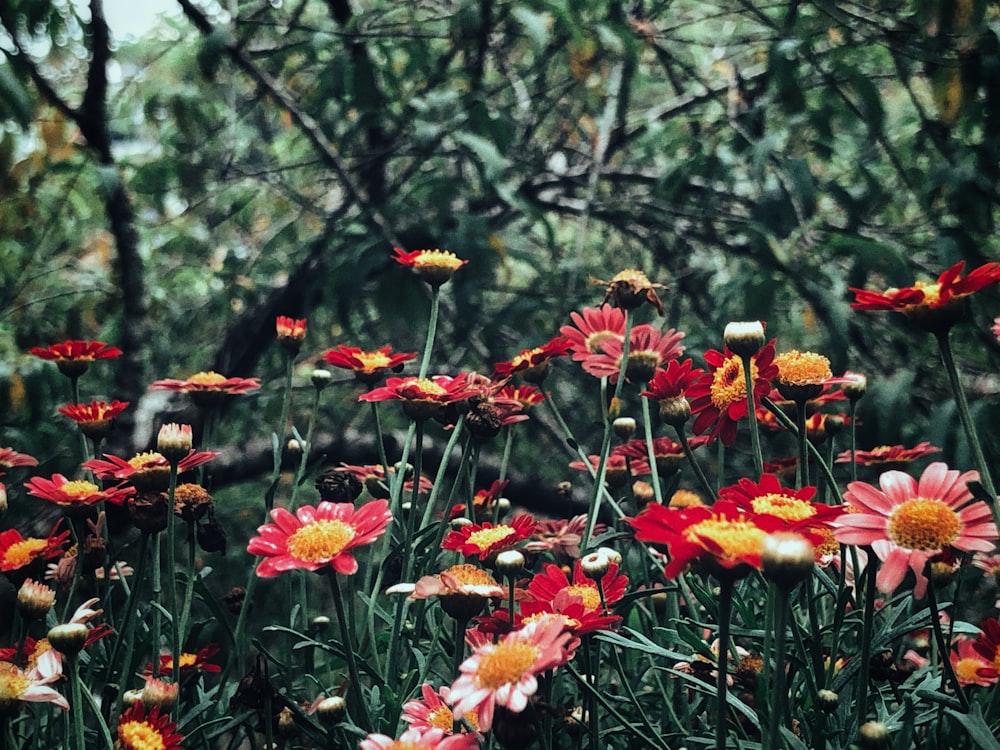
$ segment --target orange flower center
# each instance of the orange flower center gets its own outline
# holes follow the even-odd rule
[[[722,557],[733,559],[744,556],[760,554],[764,540],[768,534],[747,520],[731,520],[723,517],[706,519],[689,527],[685,532],[686,538],[692,542],[702,544],[704,539],[710,540],[722,550]]]
[[[362,371],[366,373],[374,373],[376,370],[388,367],[391,363],[390,357],[383,352],[379,351],[372,352],[362,352],[354,355],[362,364]]]
[[[447,390],[432,380],[424,378],[425,379],[417,379],[413,381],[412,386],[416,389],[420,391],[422,395],[432,396],[442,396],[447,394]]]
[[[219,386],[227,380],[225,376],[213,371],[204,371],[195,374],[188,378],[187,383],[193,385],[206,387]]]
[[[776,516],[789,521],[800,521],[815,515],[816,511],[812,504],[797,498],[788,495],[777,493],[771,493],[752,498],[751,504],[754,512]]]
[[[48,546],[48,539],[28,538],[19,542],[15,542],[8,547],[3,558],[3,562],[16,568],[18,568],[28,564],[34,560],[40,552]]]
[[[824,527],[814,527],[809,530],[819,535],[822,540],[815,548],[816,559],[820,560],[825,557],[838,554],[840,550],[840,545],[831,529]]]
[[[494,586],[498,585],[497,581],[486,571],[472,564],[460,564],[448,568],[446,572],[455,578],[458,582],[464,586]]]
[[[566,590],[571,594],[581,597],[583,606],[588,610],[596,610],[601,606],[600,593],[595,585],[583,584],[570,585]]]
[[[734,403],[745,400],[747,396],[744,369],[740,357],[734,355],[727,358],[713,374],[713,380],[710,390],[711,400],[714,406],[721,412],[726,410]],[[756,380],[758,374],[756,364],[751,361],[751,370],[752,380]]]
[[[914,288],[918,289],[923,292],[924,296],[922,305],[933,307],[938,305],[940,301],[941,285],[937,282],[928,282],[918,281],[914,283]]]
[[[476,672],[476,681],[478,686],[490,690],[496,690],[506,685],[517,682],[531,667],[540,654],[540,649],[536,646],[529,643],[520,642],[502,643],[496,645],[493,649],[482,656]]]
[[[953,666],[957,678],[960,684],[964,684],[977,682],[980,678],[979,672],[986,664],[977,658],[967,657],[958,660]]]
[[[539,612],[522,619],[522,625],[540,621],[550,622],[555,619],[559,620],[565,630],[571,630],[580,626],[580,621],[561,613],[549,612]]]
[[[674,492],[669,501],[669,507],[681,508],[703,506],[704,502],[698,494],[689,490],[681,489]]]
[[[436,250],[425,250],[420,252],[413,258],[413,264],[415,268],[433,268],[454,271],[461,267],[463,263],[454,253],[446,251]]]
[[[99,488],[95,485],[89,482],[81,480],[75,480],[64,483],[61,488],[62,492],[71,497],[78,499],[86,498],[99,492]]]
[[[915,498],[904,502],[891,513],[888,520],[887,529],[890,539],[902,548],[921,551],[939,550],[951,544],[959,535],[961,528],[961,522],[957,514],[942,501],[931,498]]]
[[[297,559],[312,563],[328,560],[342,552],[355,536],[356,532],[352,526],[337,519],[321,519],[304,526],[288,537],[287,546],[288,552]]]
[[[165,458],[160,453],[153,451],[140,453],[128,460],[128,464],[137,471],[153,471],[166,468],[169,472],[169,465]]]
[[[795,385],[811,385],[821,383],[832,376],[829,359],[822,355],[811,352],[800,352],[795,350],[776,355],[774,362],[778,369],[778,379],[785,383]]]
[[[16,700],[30,687],[31,683],[29,679],[11,662],[0,662],[0,706],[4,702]]]
[[[129,721],[119,726],[119,736],[128,750],[165,750],[166,744],[160,731],[147,722]]]
[[[470,534],[467,541],[482,550],[486,550],[508,538],[512,537],[517,534],[514,529],[508,526],[502,524],[497,526],[483,529],[474,532]]]
[[[427,722],[430,726],[441,729],[447,734],[452,733],[454,722],[454,716],[452,711],[447,705],[443,705],[438,708],[428,713]]]

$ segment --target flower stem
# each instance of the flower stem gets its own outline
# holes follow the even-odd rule
[[[730,629],[734,583],[732,579],[727,577],[721,580],[718,604],[718,637],[719,641],[716,690],[716,731],[715,746],[716,750],[725,750],[726,744],[727,714],[728,668]]]
[[[752,369],[753,355],[741,355],[744,375],[746,395],[751,436],[751,440],[756,470],[758,475],[763,475],[763,460],[756,414],[756,401],[754,391],[754,379]]]
[[[428,329],[425,346],[420,365],[418,377],[422,379],[426,378],[429,368],[430,361],[433,350],[439,316],[440,296],[440,287],[434,286],[431,291],[431,307],[428,324]]]
[[[176,526],[174,512],[175,493],[177,484],[178,466],[175,461],[171,461],[167,505],[166,511],[167,515],[167,559],[168,593],[167,600],[171,617],[172,643],[172,682],[179,685],[180,667],[180,656],[182,652],[181,618],[178,604],[176,582]]]
[[[648,460],[651,468],[651,483],[653,487],[655,503],[663,504],[662,489],[660,483],[656,461],[655,454],[649,402],[649,398],[640,398]]]
[[[943,666],[942,679],[942,693],[944,690],[946,681],[951,682],[962,707],[962,712],[968,712],[970,707],[969,700],[958,680],[951,662],[951,650],[944,636],[940,620],[940,614],[937,603],[936,586],[932,576],[928,574],[927,601],[931,623],[939,653],[939,658]]]
[[[769,711],[768,730],[763,750],[775,750],[783,745],[780,740],[780,726],[784,724],[786,693],[786,636],[789,601],[789,591],[785,586],[773,585],[771,589],[775,595],[774,626],[774,664],[772,697],[769,703]]]
[[[714,498],[716,494],[715,489],[708,480],[701,467],[696,461],[689,443],[683,429],[679,426],[674,428],[678,436],[678,440],[681,445],[688,463],[692,469],[699,483],[706,493],[708,498]]]
[[[864,547],[867,557],[865,568],[865,600],[863,617],[861,645],[858,657],[860,661],[858,676],[856,714],[856,725],[860,727],[867,720],[868,702],[869,674],[875,613],[876,573],[878,565],[878,560],[871,546]]]
[[[798,435],[798,459],[796,469],[796,489],[800,489],[804,486],[809,484],[808,455],[809,457],[807,443],[808,439],[806,427],[807,418],[806,411],[806,405],[804,400],[795,400],[796,416],[796,424]]]
[[[81,682],[79,671],[79,654],[66,654],[70,669],[71,711],[73,730],[73,747],[77,750],[86,750],[84,731],[83,701],[82,697]]]
[[[355,655],[355,646],[348,624],[343,598],[337,572],[331,571],[328,575],[341,637],[341,642],[349,673],[348,697],[353,706],[351,710],[352,717],[359,726],[367,732],[372,730],[371,720],[364,697],[359,671]]]
[[[948,375],[953,395],[962,425],[980,475],[980,479],[984,487],[994,502],[989,504],[996,524],[1000,525],[1000,510],[997,505],[996,499],[997,495],[988,464],[969,409],[967,398],[963,389],[950,342],[949,332],[945,331],[936,334],[942,360]]]

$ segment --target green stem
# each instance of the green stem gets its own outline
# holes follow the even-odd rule
[[[806,427],[807,418],[805,401],[795,401],[796,415],[796,422],[798,445],[798,459],[796,469],[796,489],[800,489],[804,486],[809,484],[808,457],[808,449],[807,445],[808,439]]]
[[[708,480],[701,467],[696,461],[689,443],[683,429],[678,426],[675,429],[686,459],[695,474],[698,481],[706,493],[709,500],[717,495],[715,489]]]
[[[763,750],[776,750],[784,744],[780,739],[780,726],[784,724],[786,693],[786,636],[789,599],[789,591],[785,586],[773,585],[776,607],[774,611],[774,664],[772,700],[768,703],[769,711],[768,730]]]
[[[179,627],[181,644],[185,643],[193,599],[193,593],[195,578],[195,552],[196,532],[194,520],[190,520],[185,522],[187,527],[187,558],[185,587]]]
[[[152,594],[153,600],[161,605],[153,608],[153,624],[152,647],[153,657],[152,661],[153,667],[153,676],[160,677],[160,666],[159,653],[161,646],[163,597],[162,588],[162,569],[163,565],[162,554],[162,533],[156,533],[153,538],[153,549]]]
[[[427,337],[426,336],[425,346],[420,365],[418,377],[422,379],[426,378],[434,345],[439,315],[440,295],[440,287],[434,286],[431,291],[431,308],[429,317]]]
[[[372,401],[370,405],[374,423],[376,441],[379,453],[380,460],[387,483],[389,482],[390,470],[387,455],[385,449],[384,440],[379,411],[379,402]]]
[[[754,392],[753,361],[753,355],[741,355],[744,377],[752,446],[754,456],[755,466],[758,476],[763,475],[763,460],[759,432],[756,415],[756,401]]]
[[[851,399],[849,407],[850,447],[850,469],[851,481],[857,481],[857,462],[856,458],[857,448],[857,437],[856,422],[857,400]]]
[[[140,538],[138,559],[131,587],[128,592],[118,637],[110,659],[108,663],[109,671],[106,679],[107,683],[115,683],[130,665],[134,646],[134,619],[137,608],[141,586],[145,579],[150,533],[143,531]],[[125,653],[120,661],[119,658],[123,644],[125,645]],[[123,691],[119,685],[118,693],[119,699]]]
[[[942,682],[942,693],[944,689],[946,680],[951,683],[962,706],[962,711],[968,713],[970,706],[969,700],[958,680],[951,662],[951,650],[944,636],[940,620],[940,612],[937,604],[936,587],[932,576],[928,575],[927,600],[931,623],[939,653],[939,660],[943,665]]]
[[[86,750],[84,731],[84,720],[82,692],[79,671],[79,654],[66,654],[70,669],[71,707],[70,705],[73,730],[73,745],[76,750]]]
[[[348,697],[352,705],[351,712],[352,717],[358,725],[367,732],[372,731],[371,720],[365,700],[359,671],[355,655],[355,645],[349,627],[337,572],[331,571],[328,575],[341,637],[341,642],[349,672]]]
[[[715,746],[716,750],[726,750],[727,718],[728,667],[731,618],[734,583],[731,578],[725,578],[720,581],[720,586],[718,606],[718,635],[719,639],[716,690],[716,728]]]
[[[411,494],[410,507],[406,517],[405,533],[403,549],[404,559],[404,571],[402,581],[411,581],[413,571],[414,551],[412,547],[416,524],[416,518],[419,513],[418,508],[423,451],[424,428],[425,424],[422,420],[416,423],[413,477],[413,488]]]
[[[649,402],[648,398],[644,397],[640,399],[643,419],[645,439],[647,451],[647,456],[651,470],[651,483],[653,487],[655,502],[662,505],[663,503],[662,489],[660,484],[657,465],[656,463]]]
[[[860,660],[857,687],[856,726],[860,727],[867,720],[868,708],[869,671],[871,656],[871,647],[874,627],[875,611],[876,575],[878,564],[878,560],[872,547],[868,546],[863,548],[867,555],[867,561],[865,567],[865,600],[862,627],[861,647],[857,658]],[[857,568],[854,573],[857,577]]]
[[[996,499],[997,495],[988,464],[980,441],[972,419],[966,395],[962,386],[951,345],[948,330],[936,334],[940,352],[949,380],[960,419],[976,465],[979,471],[981,481],[988,494],[995,500],[989,504],[996,524],[1000,525],[1000,510],[997,505]]]
[[[172,642],[172,680],[174,684],[179,684],[180,671],[180,658],[182,651],[182,640],[180,624],[180,612],[178,606],[176,579],[176,519],[174,513],[175,492],[177,484],[178,466],[175,461],[171,461],[167,505],[167,578],[168,594],[167,599],[171,620]]]

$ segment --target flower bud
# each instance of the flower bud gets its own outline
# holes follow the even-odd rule
[[[0,519],[5,515],[8,508],[8,499],[6,487],[4,483],[0,482]]]
[[[624,442],[629,441],[636,430],[637,425],[635,419],[630,417],[619,417],[614,420],[612,427],[617,437]]]
[[[60,652],[67,655],[75,655],[84,647],[88,634],[88,628],[83,623],[68,623],[55,626],[49,630],[47,637],[51,645]]]
[[[18,608],[23,618],[30,621],[43,619],[55,601],[55,592],[52,588],[27,578],[18,590],[17,597]]]
[[[724,332],[724,342],[731,352],[742,357],[748,357],[757,353],[765,342],[764,326],[761,321],[743,321],[741,322],[731,322],[726,325]]]
[[[143,690],[141,689],[131,689],[124,692],[121,697],[123,706],[127,708],[132,706],[142,700]]]
[[[325,632],[329,627],[331,623],[331,619],[327,616],[323,615],[317,615],[311,622],[311,627],[314,632],[319,633]]]
[[[825,713],[832,713],[839,707],[839,695],[834,691],[827,689],[822,689],[817,692],[816,697],[817,706]]]
[[[147,708],[159,707],[162,712],[167,713],[176,705],[179,691],[179,685],[175,683],[169,683],[154,677],[149,677],[141,693],[141,700]]]
[[[185,424],[169,423],[161,426],[158,434],[157,445],[157,451],[172,464],[176,464],[182,459],[186,457],[193,447],[192,426]]]
[[[603,555],[610,563],[621,566],[622,561],[622,555],[615,549],[603,546],[597,549],[597,553]]]
[[[870,721],[862,724],[858,731],[858,745],[865,750],[883,750],[891,746],[889,730],[885,723],[877,721]]]
[[[767,536],[764,541],[761,556],[763,575],[784,589],[790,589],[811,575],[815,565],[815,554],[813,546],[804,536],[793,532],[779,532]]]
[[[276,336],[279,343],[286,351],[293,355],[298,353],[305,338],[307,323],[307,319],[295,319],[284,316],[278,316],[276,320]]]
[[[588,554],[582,558],[580,563],[583,574],[594,581],[599,580],[608,572],[611,562],[607,555],[599,551]]]
[[[497,572],[508,579],[514,579],[522,570],[525,562],[525,558],[523,554],[516,550],[507,550],[497,554],[495,564],[495,568]]]
[[[843,377],[849,379],[849,382],[843,383],[841,387],[842,391],[850,401],[855,402],[865,395],[867,388],[867,380],[865,374],[850,372],[845,372]]]
[[[321,723],[329,728],[337,725],[342,722],[346,715],[346,703],[343,697],[337,696],[332,696],[321,701],[316,708],[316,713]]]
[[[332,382],[332,375],[328,370],[322,369],[314,369],[311,374],[311,382],[318,393],[322,391]]]
[[[688,420],[692,414],[689,401],[683,396],[678,396],[659,400],[659,416],[663,422],[673,427],[678,428],[682,427]]]

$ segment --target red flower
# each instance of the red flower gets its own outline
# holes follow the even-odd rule
[[[591,611],[603,609],[600,593],[596,582],[583,573],[580,560],[575,560],[572,572],[572,583],[560,567],[552,564],[545,564],[543,572],[535,574],[529,583],[528,590],[535,602],[550,602],[563,592],[580,599],[585,609]],[[610,606],[620,601],[626,594],[629,577],[618,574],[619,566],[612,562],[600,581],[604,594],[604,603]]]
[[[973,685],[987,687],[996,684],[1000,679],[997,666],[990,661],[985,661],[977,650],[973,641],[966,639],[961,639],[956,645],[956,650],[951,652],[950,656],[951,664],[960,685],[964,686]]]
[[[711,506],[696,506],[677,509],[669,508],[657,503],[651,503],[636,517],[628,520],[635,530],[635,539],[666,546],[670,560],[664,571],[666,578],[675,578],[691,563],[699,562],[715,577],[743,577],[753,568],[761,569],[761,556],[764,540],[768,534],[782,530],[784,522],[778,517],[748,513],[742,510],[732,501],[720,500]]]
[[[140,700],[121,713],[118,726],[118,741],[115,745],[123,750],[150,750],[155,747],[159,750],[183,750],[183,736],[177,733],[176,723],[172,722],[167,714],[161,714],[158,705],[147,711],[144,703]]]
[[[630,475],[634,476],[650,474],[652,470],[645,457],[632,457],[619,452],[611,451],[605,463],[605,480],[611,487],[620,487],[624,485]],[[589,467],[581,461],[574,461],[569,464],[570,468],[588,471],[595,475],[600,462],[600,455],[588,455]]]
[[[305,337],[307,325],[307,319],[295,319],[284,316],[278,316],[276,319],[276,336],[278,341],[285,349],[294,354],[298,352]]]
[[[96,360],[118,358],[123,352],[119,349],[99,341],[68,340],[62,343],[50,345],[49,347],[34,347],[29,350],[31,354],[42,359],[55,362],[61,373],[73,378],[78,377],[85,373],[92,362]]]
[[[630,310],[638,307],[647,302],[654,306],[660,315],[664,315],[664,307],[655,290],[665,288],[662,284],[650,282],[647,276],[641,271],[634,269],[627,269],[618,273],[609,282],[594,279],[595,284],[607,287],[603,303],[611,302],[616,307]]]
[[[35,458],[27,454],[20,453],[15,451],[11,448],[0,448],[0,469],[8,469],[20,466],[26,466],[30,467],[37,466],[38,462]],[[4,472],[0,470],[0,476],[3,476]]]
[[[216,644],[208,644],[200,649],[195,653],[186,652],[182,653],[178,661],[181,674],[199,671],[209,673],[216,673],[221,672],[222,668],[219,664],[209,661],[220,652],[220,647]],[[170,674],[173,669],[173,657],[169,654],[161,654],[159,658],[161,674]],[[147,673],[151,671],[147,668]]]
[[[51,479],[35,477],[25,484],[29,494],[54,503],[68,512],[87,508],[104,501],[121,506],[135,490],[132,486],[122,485],[103,490],[93,483],[83,480],[69,480],[61,474],[54,474]]]
[[[676,359],[672,359],[667,365],[666,369],[658,369],[648,384],[648,390],[642,391],[641,396],[657,401],[671,400],[685,397],[688,389],[698,381],[704,371],[700,368],[692,368],[692,362],[690,358],[680,362]]]
[[[958,303],[964,298],[1000,281],[1000,263],[993,262],[984,264],[961,278],[965,262],[960,261],[940,274],[936,282],[926,282],[918,281],[911,287],[889,289],[881,293],[853,288],[848,289],[855,294],[855,301],[850,305],[853,309],[873,311],[894,311],[903,313],[920,327],[931,332],[945,331],[960,319],[962,311]]]
[[[586,527],[586,514],[581,514],[569,519],[553,520],[538,520],[530,541],[523,546],[526,551],[537,552],[548,552],[558,561],[567,561],[580,557],[580,546]],[[595,537],[600,536],[607,528],[602,524],[596,524],[593,533]]]
[[[537,523],[531,515],[523,514],[514,518],[509,524],[505,523],[494,524],[487,522],[480,524],[470,524],[449,532],[442,542],[442,548],[448,550],[456,550],[467,556],[477,556],[482,561],[492,554],[512,547],[519,542],[530,537]]]
[[[628,359],[626,366],[626,378],[631,382],[646,382],[652,378],[657,370],[682,354],[685,349],[680,343],[685,334],[672,329],[662,332],[652,326],[643,324],[635,326],[631,331]],[[607,338],[600,344],[600,352],[588,356],[582,363],[583,369],[590,374],[599,377],[608,377],[613,384],[617,381],[623,350],[623,341],[616,338]]]
[[[666,437],[661,437],[653,439],[653,455],[658,471],[665,473],[671,473],[677,470],[686,457],[683,445]],[[648,467],[648,453],[645,439],[634,439],[622,445],[613,448],[611,455],[618,455],[642,462],[637,466]],[[688,445],[692,450],[708,443],[708,438],[703,436],[697,436],[687,439]],[[632,468],[634,474],[639,473],[636,468]]]
[[[77,423],[84,434],[93,440],[100,440],[107,436],[111,428],[114,419],[119,415],[129,406],[129,402],[114,400],[109,404],[103,401],[94,400],[89,404],[69,404],[58,408],[58,412]]]
[[[740,479],[737,484],[722,488],[718,492],[718,498],[731,501],[741,510],[753,514],[762,514],[776,517],[784,521],[784,530],[799,531],[803,528],[813,530],[829,526],[829,522],[839,517],[844,511],[843,507],[811,502],[816,492],[816,486],[807,486],[797,490],[782,486],[776,474],[764,474],[757,483],[746,478]]]
[[[336,367],[353,371],[356,379],[369,386],[380,380],[390,371],[399,371],[404,363],[417,357],[417,352],[401,353],[391,353],[392,347],[388,345],[373,351],[365,351],[356,347],[340,345],[335,349],[328,350],[322,357],[325,362]]]
[[[923,441],[911,448],[906,448],[901,445],[875,447],[870,450],[857,450],[854,454],[854,460],[860,465],[902,468],[902,465],[941,451],[938,447],[932,446],[929,442]],[[837,454],[836,463],[848,463],[852,461],[851,450]]]
[[[722,352],[711,350],[705,353],[704,358],[709,369],[697,382],[688,388],[688,399],[695,418],[693,429],[696,434],[701,434],[710,429],[709,436],[710,442],[719,436],[725,445],[731,445],[735,441],[738,421],[749,415],[744,371],[741,358],[725,347]],[[760,400],[770,392],[770,382],[778,373],[773,363],[775,352],[773,339],[751,358],[754,409]]]
[[[399,248],[394,248],[394,260],[401,264],[410,268],[433,287],[439,287],[450,279],[454,272],[468,263],[468,261],[457,258],[454,253],[438,250],[419,250],[407,252]]]
[[[140,490],[166,490],[169,484],[170,462],[159,452],[145,452],[136,455],[127,461],[116,456],[105,454],[104,459],[91,459],[83,464],[83,468],[93,471],[97,479],[112,479],[127,480]],[[178,462],[178,474],[182,474],[215,458],[218,454],[213,451],[192,451]]]
[[[592,354],[600,353],[602,342],[613,337],[623,341],[625,329],[625,317],[621,309],[607,305],[596,308],[584,308],[580,313],[574,312],[569,314],[575,326],[565,325],[560,328],[560,333],[569,339],[573,361],[584,361]]]
[[[496,503],[500,500],[508,482],[507,480],[500,481],[495,480],[488,489],[481,489],[476,492],[473,498],[473,508],[474,520],[479,521],[491,518]],[[467,507],[466,503],[461,503],[453,505],[449,518],[456,518],[466,515]]]
[[[260,378],[242,378],[236,377],[228,378],[214,371],[204,371],[195,374],[186,380],[168,379],[158,380],[149,385],[149,390],[163,390],[187,393],[195,404],[199,406],[211,406],[217,404],[223,397],[231,395],[241,395],[260,388]]]
[[[499,363],[494,367],[494,379],[508,378],[515,374],[520,374],[522,378],[529,382],[539,383],[543,381],[548,372],[550,362],[553,358],[565,356],[571,350],[572,344],[571,340],[565,336],[559,335],[542,346],[523,350],[509,361]]]
[[[350,551],[356,547],[371,544],[385,531],[392,518],[386,500],[378,499],[356,508],[353,504],[321,502],[315,507],[306,505],[298,508],[294,514],[283,508],[275,508],[269,513],[274,523],[259,526],[258,535],[250,540],[247,549],[249,553],[266,557],[256,568],[259,577],[271,577],[283,572],[296,569],[319,571],[328,567],[347,576],[358,571],[358,563]]]
[[[390,495],[388,486],[386,482],[384,468],[380,465],[350,465],[341,462],[340,469],[361,481],[372,497],[388,499]],[[422,474],[419,479],[420,494],[429,494],[433,487],[433,482]],[[403,489],[407,492],[412,492],[413,486],[413,478],[405,478]],[[389,467],[391,476],[395,474],[395,467]]]
[[[981,632],[975,640],[973,649],[989,664],[1000,673],[1000,622],[995,618],[991,617],[981,623]]]
[[[7,572],[23,568],[38,560],[49,560],[61,556],[66,541],[70,538],[70,531],[56,533],[58,522],[46,538],[24,537],[15,529],[8,529],[0,532],[0,571]]]
[[[467,399],[479,394],[479,388],[471,382],[467,374],[454,377],[439,375],[429,379],[412,376],[403,378],[388,378],[385,386],[373,389],[359,396],[360,401],[375,402],[390,400],[398,400],[402,401],[404,412],[413,420],[423,420],[433,417],[443,406]]]
[[[526,409],[534,406],[540,403],[544,400],[544,393],[537,387],[530,385],[516,385],[506,384],[497,392],[496,398],[511,401],[515,401],[521,404],[522,408]]]

